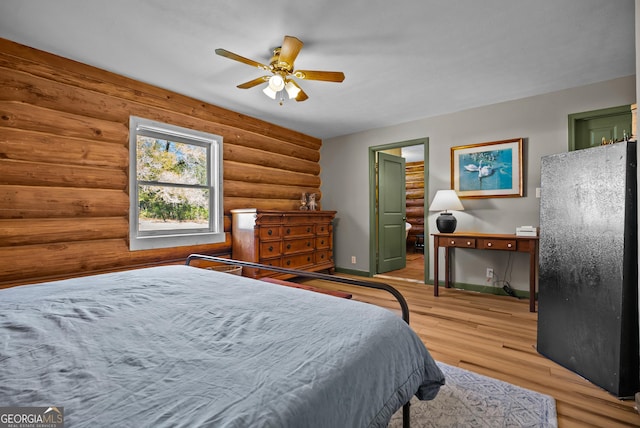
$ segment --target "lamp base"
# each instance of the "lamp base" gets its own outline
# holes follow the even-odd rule
[[[457,221],[455,217],[450,213],[443,212],[436,220],[436,225],[440,233],[453,233],[455,230],[457,225]]]

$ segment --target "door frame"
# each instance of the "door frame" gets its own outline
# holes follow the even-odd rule
[[[624,105],[620,106],[577,113],[568,114],[568,151],[572,151],[576,150],[575,137],[577,123],[580,121],[599,118],[610,116],[616,116],[622,114],[631,114],[631,105]],[[629,135],[631,135],[633,131],[629,129]]]
[[[377,268],[378,244],[377,233],[378,215],[376,207],[376,155],[379,151],[418,145],[423,144],[424,172],[424,226],[425,242],[429,242],[426,237],[429,236],[427,219],[428,213],[428,204],[429,150],[429,137],[415,139],[369,147],[368,151],[369,161],[369,268],[369,276],[372,277],[377,274]],[[430,259],[429,251],[424,250],[424,283],[428,282]]]

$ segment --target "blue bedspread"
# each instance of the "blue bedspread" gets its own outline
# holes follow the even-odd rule
[[[415,394],[422,399],[434,398],[445,379],[419,338],[397,315],[372,305],[189,266],[166,266],[59,281],[0,290],[0,406],[64,406],[67,427],[369,427],[386,427],[391,415]]]

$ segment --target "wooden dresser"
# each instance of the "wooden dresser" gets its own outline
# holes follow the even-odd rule
[[[332,274],[335,267],[333,256],[333,223],[336,211],[286,211],[243,209],[232,210],[232,258],[266,265],[311,271],[329,270]],[[288,275],[265,270],[243,268],[243,276],[258,278],[268,276],[282,278]]]

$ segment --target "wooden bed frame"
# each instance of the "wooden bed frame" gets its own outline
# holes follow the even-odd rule
[[[386,291],[393,295],[400,305],[403,320],[409,325],[409,310],[408,305],[403,295],[395,288],[385,283],[359,280],[316,272],[312,272],[272,266],[220,257],[197,254],[190,254],[186,260],[186,265],[190,265],[193,260],[200,260],[237,266],[267,270],[290,275],[294,277],[301,277],[318,279],[355,286],[377,289]],[[408,401],[403,407],[403,428],[410,428],[410,404]]]

